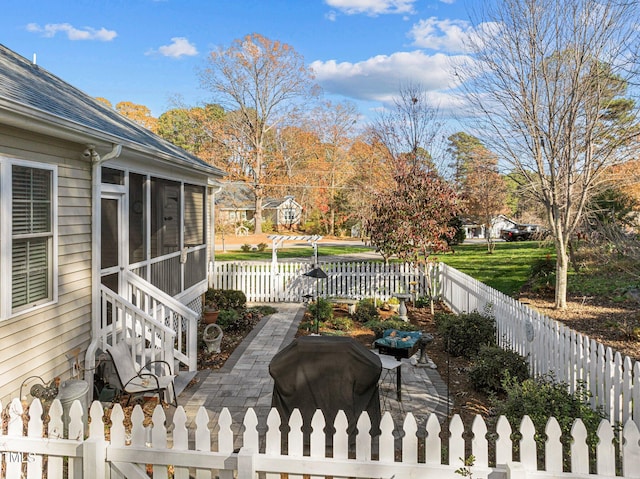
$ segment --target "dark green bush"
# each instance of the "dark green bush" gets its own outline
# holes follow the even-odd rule
[[[309,304],[308,309],[312,319],[315,321],[317,319],[321,322],[333,319],[333,304],[327,300],[323,298],[317,298],[317,301]]]
[[[205,294],[205,301],[207,302],[213,301],[219,309],[242,309],[246,307],[246,296],[243,291],[235,290],[227,290],[213,289],[209,288]]]
[[[234,309],[222,309],[219,314],[218,318],[217,323],[223,330],[229,332],[236,329],[237,327],[236,323],[238,322],[241,316],[239,312]]]
[[[529,378],[528,366],[526,360],[517,353],[511,350],[506,350],[496,346],[482,345],[480,350],[469,372],[469,377],[475,389],[488,394],[493,393],[504,393],[503,381],[507,376],[521,382]]]
[[[529,415],[536,429],[535,440],[542,451],[546,440],[545,430],[547,422],[551,416],[555,417],[561,427],[565,456],[565,461],[568,461],[569,441],[571,428],[575,419],[580,418],[583,422],[587,430],[587,441],[593,457],[596,446],[599,440],[596,433],[602,419],[607,418],[601,407],[594,411],[590,406],[590,393],[583,382],[579,382],[575,394],[570,394],[568,386],[565,382],[556,382],[552,376],[545,376],[532,379],[528,379],[521,382],[515,378],[505,378],[503,385],[506,392],[506,398],[493,399],[493,409],[496,418],[502,415],[506,417],[514,430],[518,429],[524,415]]]
[[[376,303],[374,299],[370,298],[360,299],[357,304],[355,313],[353,315],[353,319],[361,323],[365,323],[372,320],[377,320],[380,316],[379,312],[376,307]]]
[[[468,358],[472,358],[477,355],[482,345],[495,345],[496,341],[495,334],[495,320],[493,316],[475,311],[458,315],[446,313],[438,313],[435,317],[436,326],[444,341],[444,349],[454,356],[462,356]]]
[[[242,252],[250,252],[251,250],[251,245],[247,244],[242,244],[240,248]]]
[[[396,316],[383,321],[379,320],[374,320],[366,322],[364,326],[370,329],[374,332],[376,339],[382,338],[384,331],[388,329],[395,329],[405,331],[416,331],[421,329],[418,326],[401,320]]]
[[[262,252],[266,250],[267,246],[267,244],[265,243],[259,243],[257,246],[257,250],[260,252]]]
[[[416,308],[425,308],[430,306],[430,302],[431,302],[430,298],[427,296],[424,296],[416,298],[415,305]]]

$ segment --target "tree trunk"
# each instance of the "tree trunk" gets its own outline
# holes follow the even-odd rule
[[[562,242],[556,241],[556,253],[557,257],[556,262],[556,274],[555,297],[555,309],[565,310],[567,306],[566,298],[567,300],[567,279],[569,259],[566,249],[566,245]]]
[[[262,213],[263,207],[262,209],[263,195],[263,186],[259,185],[255,189],[255,213],[254,218],[255,234],[259,234],[262,233],[262,224],[263,220]]]
[[[491,233],[490,228],[489,228],[485,226],[485,237],[487,244],[487,253],[489,254],[494,254],[495,244],[491,237]]]

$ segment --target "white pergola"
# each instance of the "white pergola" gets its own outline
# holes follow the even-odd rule
[[[318,261],[317,252],[317,242],[321,240],[324,236],[316,235],[301,235],[297,236],[287,235],[269,235],[266,237],[272,241],[272,263],[275,267],[277,263],[277,250],[283,245],[285,241],[307,241],[313,249],[314,253],[314,265],[317,265]]]

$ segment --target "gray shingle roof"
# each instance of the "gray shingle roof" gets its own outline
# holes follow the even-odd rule
[[[208,169],[212,175],[224,175],[222,171],[212,166],[186,151],[170,143],[76,88],[4,46],[0,44],[0,99],[5,99],[83,127],[121,139],[125,146],[138,146],[144,149],[153,150],[181,161],[192,163],[199,168]]]

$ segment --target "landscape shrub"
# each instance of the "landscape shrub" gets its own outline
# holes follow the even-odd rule
[[[536,260],[531,266],[529,275],[530,277],[529,284],[532,291],[537,292],[545,290],[550,290],[554,287],[555,281],[555,262],[548,253],[545,258]]]
[[[308,309],[312,320],[315,321],[317,317],[320,322],[324,322],[333,319],[333,304],[327,300],[323,298],[317,298],[317,301],[309,304]]]
[[[260,252],[262,252],[266,250],[267,246],[267,244],[263,242],[257,245],[257,250]]]
[[[418,308],[423,308],[430,307],[431,299],[427,296],[424,296],[416,298],[415,303],[415,307]]]
[[[511,350],[506,350],[496,346],[483,345],[474,361],[469,371],[469,377],[473,386],[477,390],[488,394],[495,393],[504,393],[503,380],[507,377],[517,380],[521,382],[529,378],[529,372],[527,363],[525,359],[517,353]]]
[[[455,356],[462,356],[466,358],[472,358],[477,355],[482,345],[495,345],[496,341],[495,334],[495,318],[488,313],[481,313],[477,311],[472,311],[474,312],[457,315],[449,313],[437,313],[434,318],[438,332],[440,333],[444,341],[444,350]]]
[[[584,382],[579,382],[575,394],[570,394],[567,382],[556,382],[553,377],[548,375],[529,379],[521,382],[515,378],[506,377],[503,382],[503,386],[506,392],[506,397],[494,398],[492,404],[495,419],[503,414],[508,420],[514,431],[518,429],[525,414],[531,418],[536,430],[535,439],[540,451],[543,451],[546,439],[545,430],[547,422],[550,417],[555,417],[558,422],[562,432],[561,442],[563,442],[565,462],[568,462],[569,456],[570,431],[576,418],[581,418],[587,430],[587,443],[591,451],[591,457],[595,457],[595,448],[599,441],[597,433],[601,420],[607,418],[601,406],[595,410],[590,407],[590,399],[591,395]]]
[[[233,309],[222,309],[219,314],[217,321],[217,323],[224,331],[229,332],[237,330],[239,325],[235,324],[240,320],[241,315],[237,310]]]
[[[376,320],[380,317],[379,311],[377,309],[375,300],[371,298],[360,299],[357,304],[355,313],[353,315],[353,319],[361,323],[365,323],[369,321]]]
[[[398,316],[394,316],[385,320],[374,320],[366,322],[364,326],[374,332],[376,339],[382,338],[384,331],[388,329],[395,329],[403,331],[415,331],[420,330],[419,326],[400,320]]]
[[[262,233],[269,233],[274,231],[274,224],[272,220],[268,218],[265,219],[264,220],[263,218],[261,230],[262,228]]]
[[[225,290],[209,288],[205,294],[205,302],[214,302],[219,309],[242,309],[246,307],[246,296],[243,291],[235,290]]]
[[[247,244],[242,244],[240,248],[242,252],[250,252],[251,250],[251,245]]]
[[[346,317],[334,317],[324,323],[332,328],[341,331],[348,331],[352,329],[354,321],[350,318]]]

